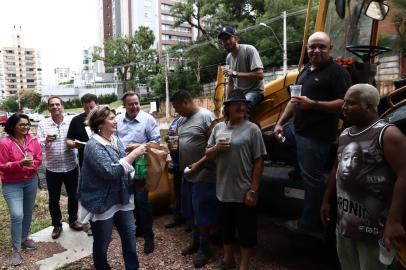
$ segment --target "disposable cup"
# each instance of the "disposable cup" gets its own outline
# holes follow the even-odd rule
[[[290,86],[291,96],[301,96],[301,91],[302,85],[292,85]]]
[[[230,65],[222,65],[221,67],[223,72],[224,71],[230,69]]]
[[[221,140],[224,140],[228,142],[231,142],[232,132],[233,131],[228,130],[224,130],[226,131],[223,131],[218,135],[217,142]]]
[[[172,136],[168,136],[168,140],[170,144],[171,142],[171,150],[177,150],[178,148],[178,136],[176,135],[170,135]]]
[[[391,265],[395,256],[396,252],[395,248],[391,247],[389,251],[388,251],[384,245],[384,243],[383,239],[380,239],[379,242],[379,260],[382,264],[387,265]]]

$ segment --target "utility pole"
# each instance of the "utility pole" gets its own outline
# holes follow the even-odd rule
[[[166,97],[165,108],[166,113],[165,114],[166,118],[168,118],[170,114],[169,113],[170,108],[169,99],[169,82],[168,78],[169,60],[169,56],[167,52],[166,51],[166,56],[165,71],[165,75],[166,89],[165,93]]]
[[[285,76],[287,73],[287,30],[286,19],[287,15],[286,11],[284,11],[282,12],[283,22],[283,72]]]

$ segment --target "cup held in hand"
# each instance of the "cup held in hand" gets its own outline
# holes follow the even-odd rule
[[[295,96],[301,96],[301,91],[302,85],[291,85],[290,88],[291,95],[292,97]]]
[[[391,265],[396,254],[396,249],[393,247],[391,247],[389,251],[388,251],[384,245],[384,241],[383,238],[378,241],[379,245],[379,260],[382,264],[387,265]]]

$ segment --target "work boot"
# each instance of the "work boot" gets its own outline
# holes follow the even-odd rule
[[[193,257],[192,261],[195,268],[200,268],[206,265],[209,261],[211,256],[210,257],[210,253],[208,249],[199,249],[198,251]]]

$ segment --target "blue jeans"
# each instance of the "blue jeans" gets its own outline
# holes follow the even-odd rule
[[[94,265],[96,269],[111,269],[107,261],[107,252],[109,244],[111,240],[113,225],[116,227],[121,239],[123,256],[125,264],[125,269],[129,270],[131,269],[139,269],[139,263],[136,251],[135,226],[134,218],[132,211],[117,211],[112,218],[106,220],[90,221],[92,233],[94,238],[93,243],[93,255]]]
[[[154,235],[153,230],[153,222],[152,209],[150,203],[149,204],[148,192],[143,188],[136,187],[134,195],[135,197],[135,205],[134,214],[136,221],[137,226],[143,234],[144,239],[153,239]]]
[[[33,178],[20,183],[2,183],[2,192],[9,209],[11,220],[11,236],[12,244],[16,249],[20,250],[22,240],[27,239],[29,232],[32,218],[32,214],[35,202],[36,195],[38,182],[37,177]]]
[[[283,157],[283,161],[294,167],[299,168],[304,185],[305,192],[304,205],[299,222],[305,225],[315,225],[319,223],[320,215],[320,208],[325,188],[325,180],[324,175],[325,169],[325,164],[328,158],[331,144],[314,140],[311,138],[303,136],[295,132],[294,127],[292,123],[289,123],[284,126],[284,135],[287,140],[283,143],[278,145],[272,155],[278,156],[279,154]]]
[[[257,91],[250,91],[245,94],[246,99],[249,101],[250,101],[247,106],[248,106],[248,112],[250,112],[261,102],[263,98],[263,94]]]

